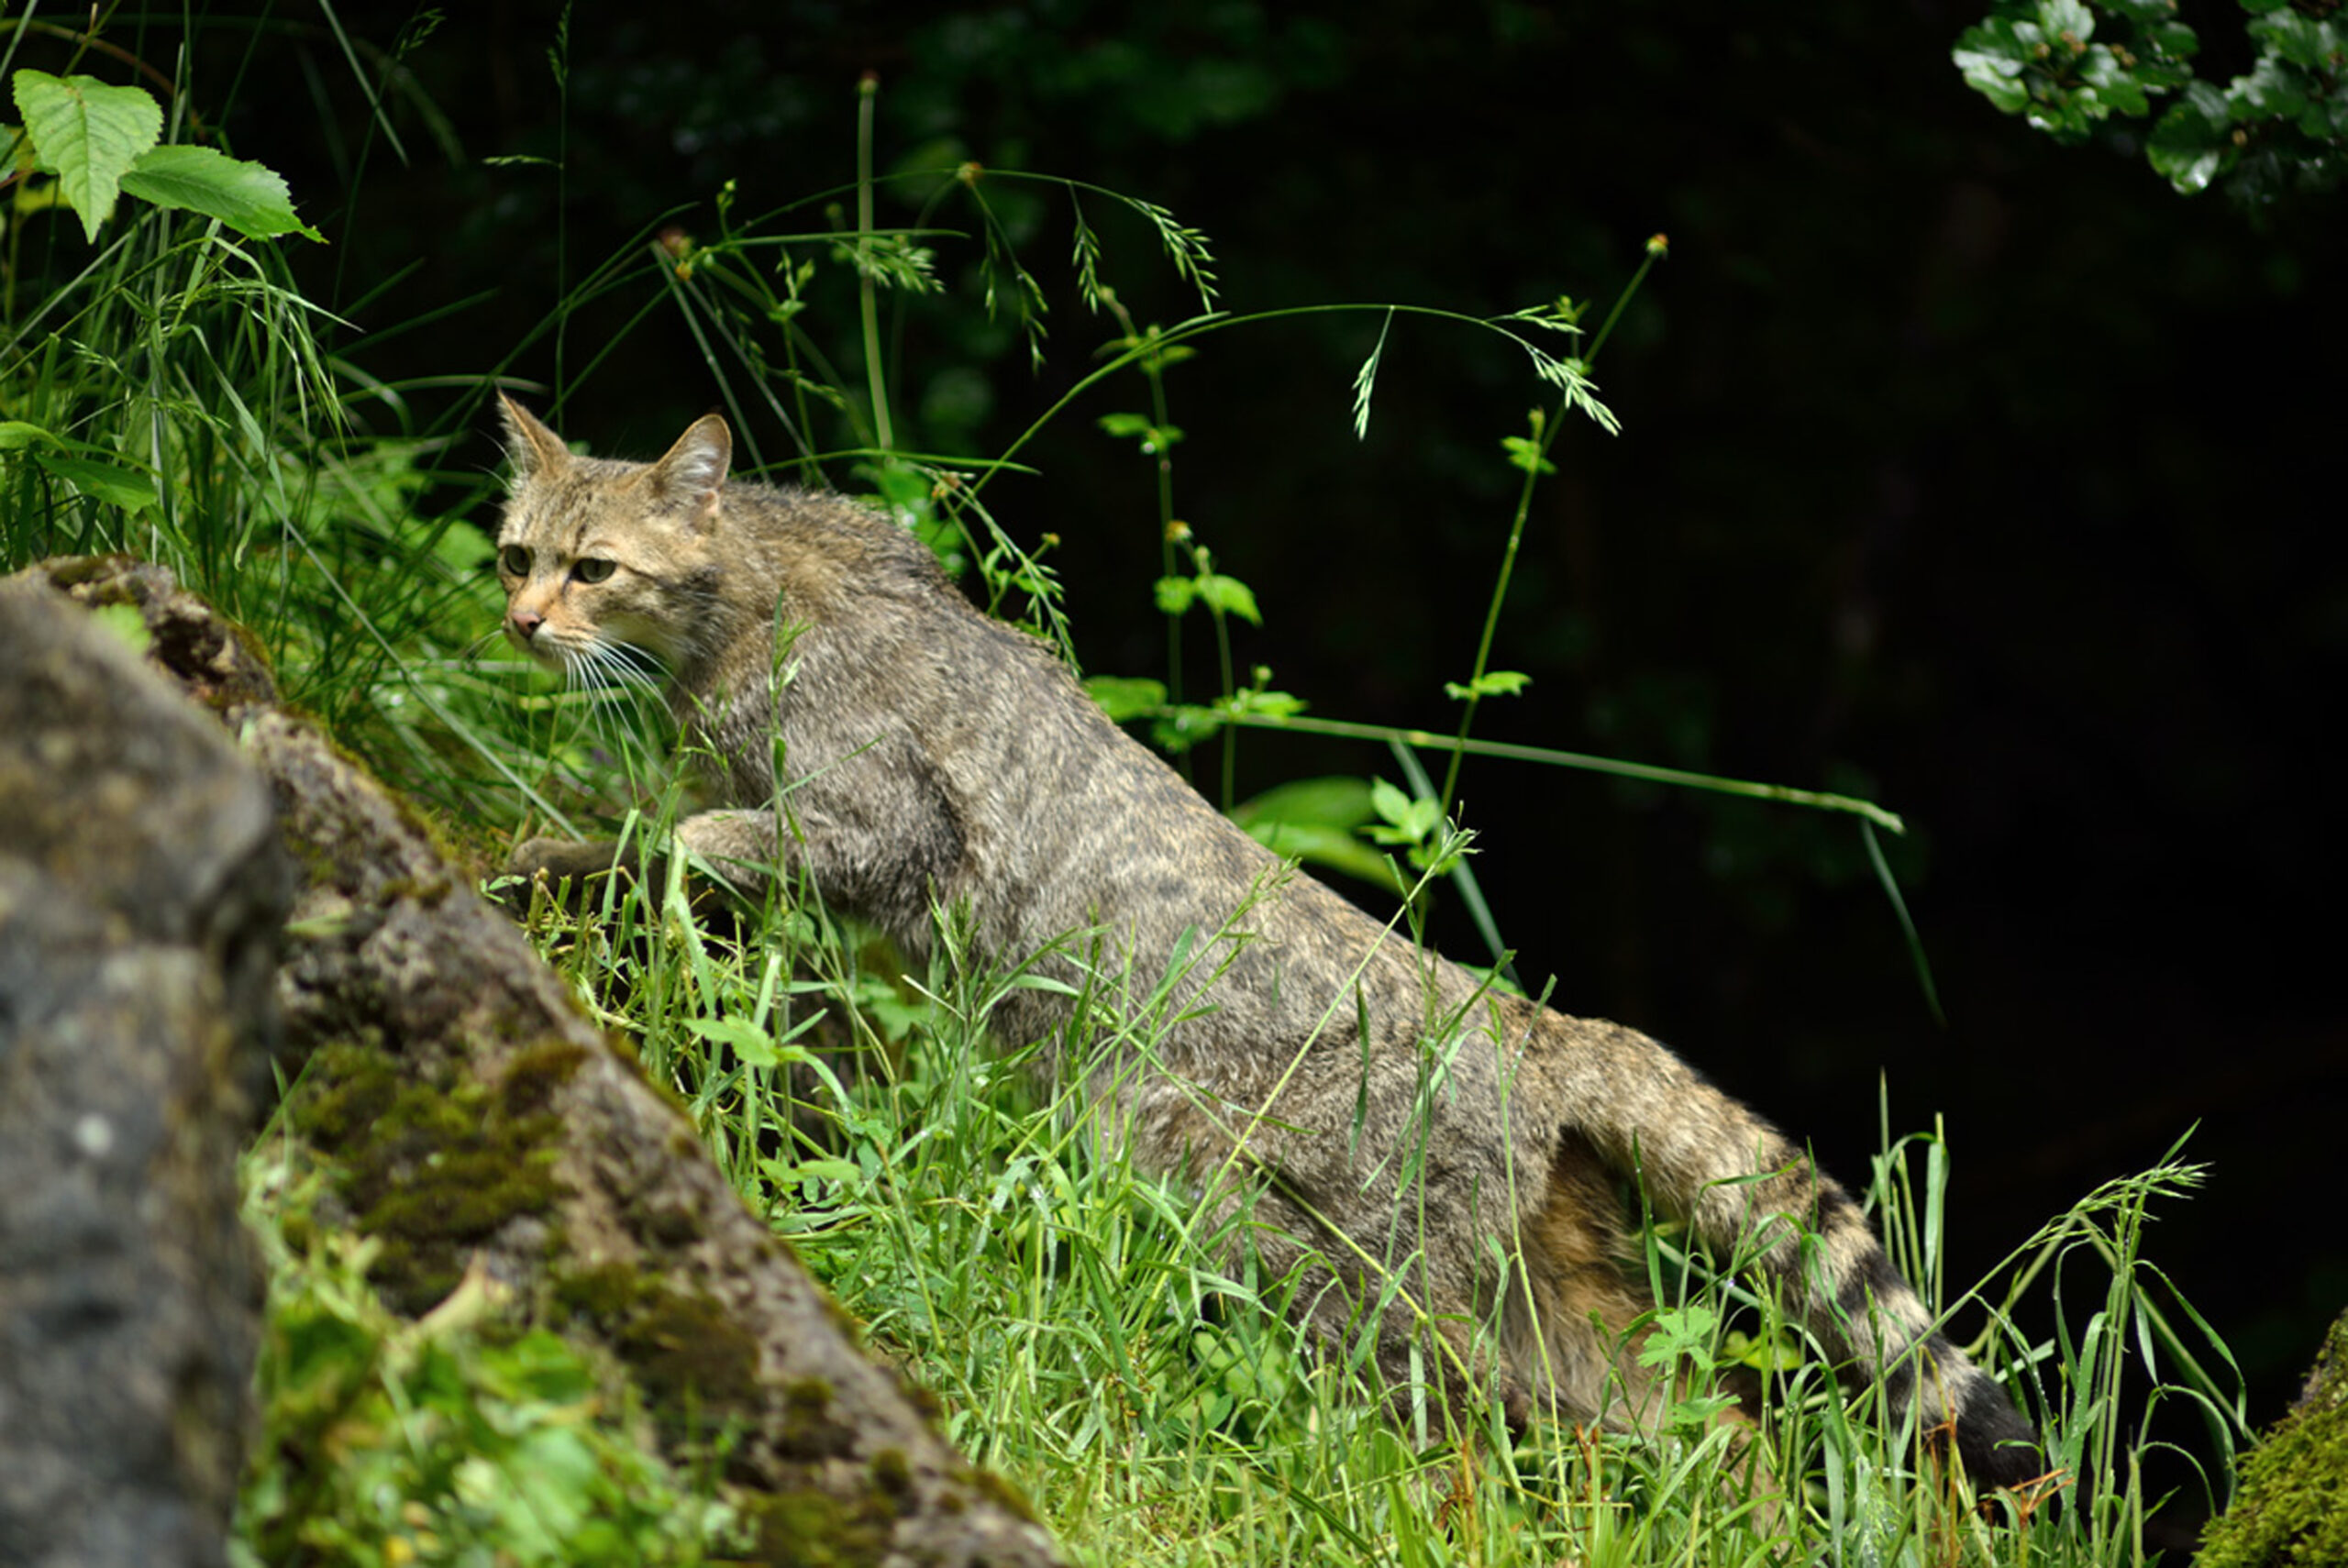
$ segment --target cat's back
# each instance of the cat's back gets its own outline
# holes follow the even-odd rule
[[[932,549],[879,506],[834,492],[784,483],[731,480],[723,488],[723,508],[728,531],[742,549],[765,558],[781,586],[808,610],[848,614],[878,599],[916,607],[931,602],[943,614],[977,613],[944,571]]]

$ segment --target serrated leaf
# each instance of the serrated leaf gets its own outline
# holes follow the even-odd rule
[[[143,474],[99,460],[65,457],[43,451],[32,454],[34,463],[83,494],[129,511],[139,511],[156,504],[156,493],[150,480]]]
[[[323,243],[323,237],[297,217],[283,178],[260,163],[233,159],[209,148],[173,146],[153,148],[139,158],[119,179],[123,192],[161,206],[194,211],[217,219],[249,237],[262,238],[291,233]]]
[[[87,239],[94,245],[99,228],[113,211],[122,176],[140,156],[154,148],[161,134],[161,110],[153,96],[141,89],[111,85],[85,75],[59,78],[28,67],[17,71],[11,81],[14,98],[42,164],[54,171],[66,200],[81,217]]]
[[[1165,614],[1178,616],[1186,613],[1197,597],[1198,588],[1194,580],[1181,577],[1165,577],[1157,580],[1153,588],[1157,608]]]

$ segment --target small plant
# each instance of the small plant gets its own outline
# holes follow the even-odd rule
[[[732,1510],[669,1469],[631,1437],[642,1419],[619,1402],[619,1380],[552,1331],[515,1330],[495,1309],[496,1286],[476,1272],[426,1318],[410,1322],[386,1310],[367,1278],[373,1246],[311,1220],[316,1180],[276,1165],[266,1145],[247,1163],[247,1224],[263,1240],[272,1265],[259,1375],[262,1431],[240,1499],[233,1560],[243,1564],[330,1563],[382,1568],[497,1562],[515,1568],[698,1563],[725,1556],[742,1543]]]

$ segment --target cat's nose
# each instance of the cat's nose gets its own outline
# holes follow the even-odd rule
[[[532,639],[537,630],[545,623],[544,614],[533,610],[517,608],[509,613],[508,624],[515,635],[525,644]]]

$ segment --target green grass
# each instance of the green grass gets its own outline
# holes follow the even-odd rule
[[[1944,1277],[1949,1150],[1936,1135],[1886,1136],[1867,1192],[1900,1266],[2020,1393],[2086,1507],[2010,1495],[1978,1500],[1922,1455],[1920,1433],[1883,1430],[1874,1393],[1835,1386],[1774,1309],[1650,1226],[1641,1259],[1664,1303],[1653,1337],[1694,1376],[1674,1430],[1652,1441],[1564,1430],[1451,1429],[1423,1400],[1400,1423],[1342,1360],[1306,1353],[1285,1309],[1289,1284],[1247,1264],[1246,1207],[1213,1211],[1135,1168],[1071,1083],[1045,1083],[986,1025],[1017,975],[977,960],[943,915],[937,958],[913,975],[868,937],[801,911],[768,911],[747,944],[703,931],[674,889],[536,927],[548,955],[689,1105],[721,1166],[892,1358],[942,1397],[948,1436],[1019,1483],[1078,1560],[1104,1563],[2131,1563],[2141,1560],[2144,1454],[2184,1425],[2205,1432],[2206,1491],[2221,1501],[2242,1419],[2230,1358],[2144,1255],[2145,1219],[2198,1180],[2176,1160],[2080,1198],[1977,1287]],[[1523,357],[1548,409],[1504,451],[1523,477],[1512,515],[1497,519],[1490,611],[1439,734],[1312,719],[1235,658],[1235,623],[1257,620],[1255,596],[1176,522],[1180,403],[1167,372],[1229,330],[1279,331],[1279,317],[1218,315],[1211,248],[1163,209],[1061,179],[942,171],[907,226],[878,227],[871,175],[755,217],[720,199],[703,242],[632,244],[597,264],[497,359],[503,365],[593,318],[560,359],[592,379],[615,343],[662,314],[683,324],[742,438],[790,475],[873,493],[934,545],[986,606],[1078,652],[1047,556],[989,514],[988,480],[1027,452],[1032,430],[985,458],[925,452],[919,388],[964,366],[903,362],[904,318],[920,311],[948,345],[1004,337],[1040,354],[1042,289],[1014,244],[1057,210],[1104,352],[1047,417],[1091,417],[1157,472],[1167,668],[1096,690],[1171,749],[1212,748],[1209,791],[1323,865],[1414,882],[1476,909],[1496,962],[1508,951],[1444,822],[1466,756],[1617,771],[1899,827],[1872,802],[1477,741],[1478,705],[1511,689],[1490,660],[1518,536],[1567,431],[1611,420],[1588,381],[1598,348],[1573,301],[1484,318],[1376,304],[1382,335],[1356,382],[1357,420],[1372,419],[1387,332],[1401,322],[1494,337]],[[127,204],[91,247],[56,214],[16,213],[0,282],[0,397],[13,420],[70,445],[0,441],[0,559],[119,548],[162,560],[255,633],[295,702],[466,838],[492,846],[545,822],[657,832],[680,807],[659,732],[624,694],[558,691],[496,644],[487,480],[447,454],[481,420],[485,386],[375,380],[348,334],[302,297],[278,241],[245,241],[193,215]],[[440,1561],[471,1545],[527,1562],[693,1561],[724,1546],[725,1516],[687,1505],[708,1490],[578,1422],[573,1364],[397,1322],[369,1299],[362,1254],[282,1241],[305,1199],[264,1146],[252,1160],[253,1220],[275,1249],[278,1342],[308,1349],[264,1364],[272,1428],[248,1496],[246,1560],[271,1560],[300,1517],[376,1520],[309,1547],[332,1561]],[[1312,725],[1388,743],[1406,782],[1231,799],[1241,733]],[[1166,326],[1135,321],[1103,280],[1140,258],[1104,240],[1109,212],[1193,293],[1200,314]],[[501,1504],[548,1464],[634,1532],[615,1545],[529,1532],[562,1507]],[[1711,1420],[1701,1393],[1731,1365],[1763,1381],[1768,1414],[1751,1430]],[[322,1389],[347,1416],[332,1473],[293,1474],[268,1456],[319,1434]],[[1182,690],[1182,638],[1204,634],[1218,654],[1215,691]],[[963,258],[995,315],[945,287],[941,252]],[[1067,1052],[1109,1050],[1120,1021],[1097,1015]],[[146,494],[66,459],[97,453]],[[847,197],[855,226],[827,227],[823,210]],[[868,171],[875,105],[858,105]]]
[[[2198,1408],[2221,1435],[2238,1430],[2217,1343],[2191,1323],[2180,1337],[2140,1246],[2149,1208],[2189,1192],[2198,1173],[2174,1160],[2092,1194],[2017,1250],[1991,1295],[2001,1323],[2038,1291],[2097,1304],[2082,1332],[2030,1347],[1992,1332],[1973,1347],[2021,1387],[2062,1467],[2095,1483],[2086,1510],[2010,1494],[1977,1499],[1906,1430],[1884,1430],[1874,1391],[1837,1388],[1779,1314],[1650,1228],[1644,1262],[1659,1283],[1658,1342],[1698,1375],[1742,1365],[1766,1381],[1767,1410],[1756,1430],[1710,1421],[1700,1381],[1669,1435],[1654,1441],[1541,1427],[1519,1441],[1493,1424],[1453,1431],[1427,1407],[1399,1426],[1377,1393],[1304,1348],[1283,1309],[1286,1284],[1234,1265],[1229,1216],[1205,1220],[1191,1197],[1137,1170],[1079,1091],[1040,1082],[988,1038],[985,1020],[1017,979],[974,963],[943,921],[938,955],[922,974],[898,974],[876,947],[793,911],[739,944],[695,923],[675,889],[654,913],[633,895],[574,925],[540,911],[544,949],[608,1018],[640,1039],[646,1068],[683,1096],[733,1178],[889,1357],[942,1397],[948,1436],[1019,1484],[1078,1559],[1101,1563],[1739,1563],[1811,1558],[1916,1563],[2132,1563],[2150,1498],[2136,1470],[2156,1411],[2171,1401]],[[1955,1304],[1940,1255],[1950,1154],[1936,1135],[1888,1141],[1867,1190],[1896,1258],[1935,1304]],[[2114,1397],[2129,1362],[2160,1384],[2154,1397]],[[1759,1483],[1737,1475],[1749,1446]]]

